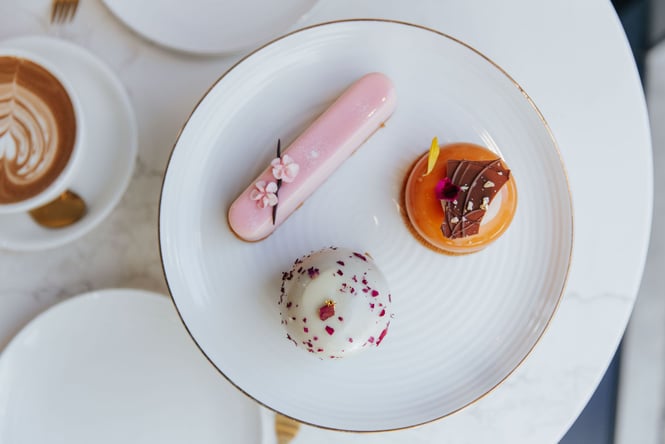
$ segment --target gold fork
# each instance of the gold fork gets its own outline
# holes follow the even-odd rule
[[[278,413],[275,417],[275,430],[278,444],[288,444],[291,442],[298,432],[301,424],[297,421],[287,417]]]
[[[71,21],[74,17],[80,0],[52,0],[51,19],[51,23],[63,23]]]

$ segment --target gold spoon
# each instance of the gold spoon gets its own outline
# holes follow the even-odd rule
[[[80,220],[87,213],[87,207],[83,199],[77,194],[71,190],[67,190],[54,200],[44,205],[29,211],[30,215],[35,222],[40,225],[49,228],[61,228],[66,227]]]
[[[297,421],[287,417],[278,413],[275,417],[275,430],[278,444],[288,444],[291,442],[298,432],[301,424]]]

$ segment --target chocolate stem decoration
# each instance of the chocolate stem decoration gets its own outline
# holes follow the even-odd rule
[[[278,203],[273,206],[272,213],[272,224],[275,225],[276,221],[276,215],[277,211]],[[278,160],[279,159],[281,159],[281,139],[278,139],[277,147],[276,152]],[[277,182],[277,189],[275,192],[275,196],[278,197],[279,190],[282,184],[282,179],[278,179]]]
[[[482,220],[490,203],[510,177],[510,170],[503,167],[500,159],[483,161],[448,160],[447,167],[447,177],[451,183],[459,187],[459,194],[455,200],[442,200],[445,213],[445,219],[441,227],[444,236],[451,239],[461,238],[473,235],[478,233]]]

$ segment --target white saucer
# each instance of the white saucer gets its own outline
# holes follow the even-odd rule
[[[198,350],[183,328],[169,299],[158,294],[140,290],[110,289],[85,294],[57,305],[34,319],[10,343],[0,357],[0,443],[40,443],[87,444],[120,443],[257,443],[261,440],[259,407],[221,378]]]
[[[144,0],[140,1],[118,0],[103,0],[106,5],[119,19],[136,32],[149,40],[166,47],[180,51],[201,54],[215,54],[235,52],[267,41],[286,31],[289,27],[300,20],[315,4],[317,0],[289,0],[285,1],[263,0],[189,0],[185,2],[178,0]]]
[[[57,66],[63,74],[77,89],[87,121],[87,143],[81,163],[86,168],[76,172],[70,189],[81,195],[88,205],[88,214],[79,222],[69,227],[58,229],[46,229],[39,226],[25,213],[0,216],[0,248],[22,251],[31,251],[56,247],[77,239],[91,230],[105,218],[117,204],[128,185],[133,169],[137,151],[137,127],[134,112],[124,87],[113,72],[95,56],[83,48],[65,41],[43,36],[29,36],[0,41],[0,47],[5,46],[31,51]]]

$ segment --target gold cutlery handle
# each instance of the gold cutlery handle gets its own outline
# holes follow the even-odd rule
[[[277,439],[278,444],[288,444],[291,442],[298,432],[301,424],[297,421],[287,417],[278,413],[275,417],[275,431]]]

